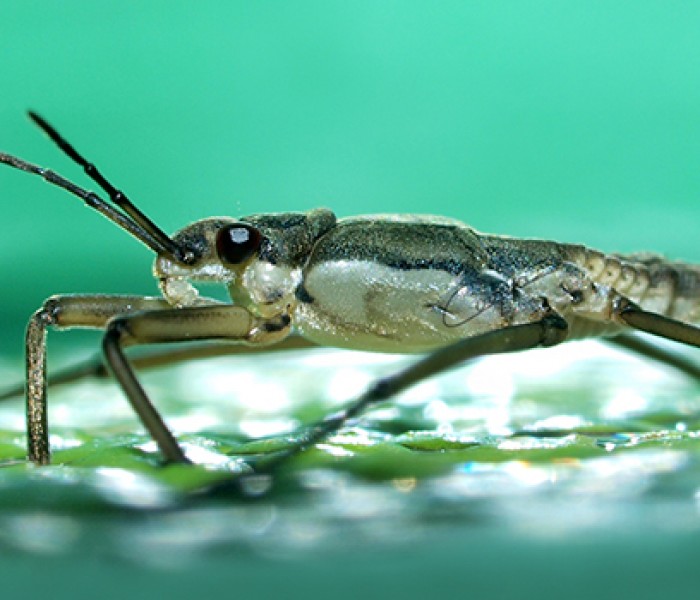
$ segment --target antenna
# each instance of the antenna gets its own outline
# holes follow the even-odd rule
[[[78,197],[88,206],[95,209],[157,253],[165,253],[179,262],[188,263],[194,259],[192,253],[179,246],[130,201],[124,193],[114,187],[100,172],[95,165],[89,162],[44,119],[33,111],[28,111],[29,116],[35,124],[39,126],[59,148],[84,169],[85,173],[107,193],[112,204],[102,199],[98,195],[75,184],[53,171],[5,153],[0,153],[0,162],[23,171],[40,176],[46,181],[61,188]]]

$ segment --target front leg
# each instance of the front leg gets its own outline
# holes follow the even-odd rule
[[[257,318],[243,307],[229,305],[174,308],[164,310],[148,311],[116,317],[109,322],[103,341],[103,349],[107,362],[137,414],[157,444],[166,461],[181,463],[189,462],[181,448],[144,391],[123,351],[124,346],[133,345],[201,340],[221,340],[253,345],[271,344],[282,340],[290,333],[291,319],[286,313],[270,319]]]
[[[163,299],[134,296],[83,295],[52,296],[34,313],[29,322],[26,333],[26,399],[28,460],[40,465],[50,463],[49,435],[48,431],[46,393],[46,331],[49,326],[61,329],[76,327],[103,329],[110,318],[120,314],[127,314],[142,310],[152,310],[169,306]]]
[[[26,337],[26,393],[28,460],[40,465],[49,464],[50,456],[46,393],[46,331],[48,327],[63,329],[75,327],[107,329],[104,344],[108,362],[124,389],[133,406],[156,441],[167,460],[181,462],[186,460],[175,440],[137,382],[131,368],[123,354],[122,345],[205,339],[222,339],[253,344],[272,343],[286,336],[289,330],[289,317],[285,315],[275,320],[264,321],[256,318],[243,308],[226,305],[173,309],[164,299],[133,296],[56,296],[49,298],[29,321]]]

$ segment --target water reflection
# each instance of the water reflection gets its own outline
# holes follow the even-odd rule
[[[599,531],[654,529],[693,531],[700,529],[699,388],[683,377],[594,344],[572,344],[566,347],[486,360],[420,385],[323,442],[279,478],[248,478],[242,491],[213,497],[188,495],[181,472],[158,468],[156,446],[142,433],[121,396],[109,383],[83,383],[74,396],[66,389],[51,398],[52,448],[67,464],[39,469],[17,463],[0,470],[0,539],[5,546],[36,554],[70,552],[88,546],[99,552],[167,568],[194,561],[222,550],[280,557],[323,552],[355,545],[417,542],[441,529],[497,528],[521,536],[556,538]],[[246,459],[267,450],[263,442],[248,444],[249,437],[284,436],[332,410],[378,374],[401,366],[406,358],[329,352],[288,360],[282,357],[241,359],[187,365],[184,371],[154,373],[145,380],[193,461],[207,465],[196,477],[240,476],[250,472]],[[0,442],[9,460],[21,456],[23,420],[17,418],[18,405],[0,407]],[[101,398],[99,412],[93,407],[96,394]]]

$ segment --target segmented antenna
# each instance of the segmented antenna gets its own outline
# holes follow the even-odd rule
[[[26,172],[38,175],[48,182],[62,188],[80,198],[88,206],[96,210],[138,239],[157,253],[165,253],[179,262],[188,263],[193,259],[192,254],[179,246],[130,201],[124,193],[113,186],[100,172],[95,165],[88,161],[44,119],[33,111],[27,111],[31,120],[45,132],[53,142],[75,162],[82,167],[85,173],[107,193],[114,207],[93,192],[80,187],[53,171],[5,153],[0,153],[0,162]]]

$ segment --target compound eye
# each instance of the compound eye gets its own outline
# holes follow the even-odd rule
[[[245,261],[253,255],[258,249],[262,243],[263,237],[257,229],[249,225],[239,223],[226,226],[219,230],[216,242],[217,252],[222,261],[229,264],[237,265]]]

